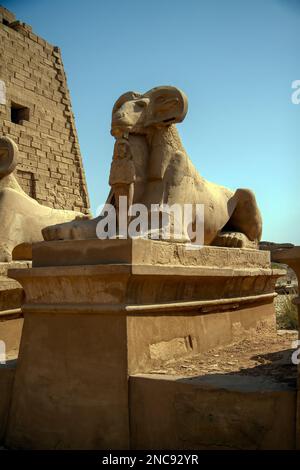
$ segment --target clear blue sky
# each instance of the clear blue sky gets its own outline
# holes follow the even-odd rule
[[[106,198],[109,188],[107,183],[113,147],[113,139],[110,135],[110,119],[112,106],[116,98],[125,91],[132,90],[143,92],[157,85],[168,84],[177,86],[185,91],[189,99],[189,112],[184,122],[178,126],[185,147],[196,167],[203,176],[210,180],[232,188],[248,187],[254,190],[264,218],[263,239],[300,244],[300,106],[291,103],[291,82],[300,78],[299,38],[300,30],[300,0],[114,0],[3,0],[2,5],[15,12],[18,19],[30,24],[35,32],[61,48],[71,94],[93,213]]]

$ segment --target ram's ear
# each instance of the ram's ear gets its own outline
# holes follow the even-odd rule
[[[148,109],[146,126],[155,125],[169,125],[175,123],[182,122],[186,115],[188,107],[188,101],[186,96],[180,89],[170,86],[160,86],[152,89],[143,96],[150,98],[150,105]]]
[[[130,91],[123,94],[118,98],[113,107],[112,114],[113,115],[125,102],[135,100],[133,99],[137,99],[142,96],[141,95],[141,94],[137,92]]]
[[[0,178],[1,178],[13,172],[18,162],[18,148],[16,144],[13,140],[8,137],[0,137]]]

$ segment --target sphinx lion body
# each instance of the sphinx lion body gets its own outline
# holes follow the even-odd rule
[[[127,92],[118,99],[113,107],[111,133],[116,139],[115,150],[118,146],[118,141],[124,144],[125,139],[128,143],[128,153],[126,157],[130,165],[134,164],[135,172],[132,185],[131,198],[133,203],[143,204],[151,211],[151,204],[166,204],[170,206],[174,204],[202,204],[204,208],[204,245],[212,244],[224,246],[255,248],[260,240],[262,229],[262,220],[253,191],[240,188],[234,191],[205,180],[194,167],[182,144],[175,124],[183,120],[187,111],[187,99],[184,93],[175,87],[164,86],[155,88],[142,95],[135,92]],[[46,228],[43,232],[45,240],[76,238],[95,238],[97,225],[101,216],[90,221],[80,221]],[[118,183],[116,175],[111,173],[110,178],[114,183],[107,201],[118,207],[116,200],[119,194],[126,194],[129,185],[125,185],[122,192],[122,177]],[[185,235],[187,227],[182,227]],[[119,158],[115,151],[114,158]]]

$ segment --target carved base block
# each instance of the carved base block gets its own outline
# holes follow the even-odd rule
[[[16,281],[7,277],[7,273],[9,269],[25,269],[31,266],[31,262],[25,261],[13,261],[9,263],[0,263],[0,341],[4,341],[6,348],[6,353],[9,359],[12,357],[17,355],[20,342],[23,321],[21,309],[21,305],[24,300],[24,292],[22,286]]]
[[[184,245],[138,239],[129,240],[50,242],[38,244],[33,251],[33,268],[29,270],[12,270],[9,275],[21,283],[26,293],[26,302],[23,306],[24,322],[19,361],[15,380],[7,439],[7,445],[19,448],[80,448],[85,449],[128,448],[130,444],[128,398],[128,378],[129,374],[146,372],[154,368],[157,360],[192,354],[232,341],[236,334],[242,335],[243,331],[261,324],[274,325],[275,319],[273,304],[275,281],[282,271],[270,269],[269,253],[260,251],[210,247],[189,251]]]

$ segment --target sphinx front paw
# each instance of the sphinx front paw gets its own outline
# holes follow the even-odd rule
[[[45,241],[82,239],[97,238],[96,231],[97,219],[89,219],[87,216],[81,219],[46,227],[42,230],[42,234]]]
[[[65,223],[57,224],[43,228],[42,230],[42,234],[45,241],[64,240],[72,239],[73,235],[72,231],[73,223],[67,222]]]
[[[240,232],[220,232],[216,237],[212,243],[213,246],[219,246],[231,248],[246,248],[257,249],[258,244],[254,241],[249,240],[247,236]]]

